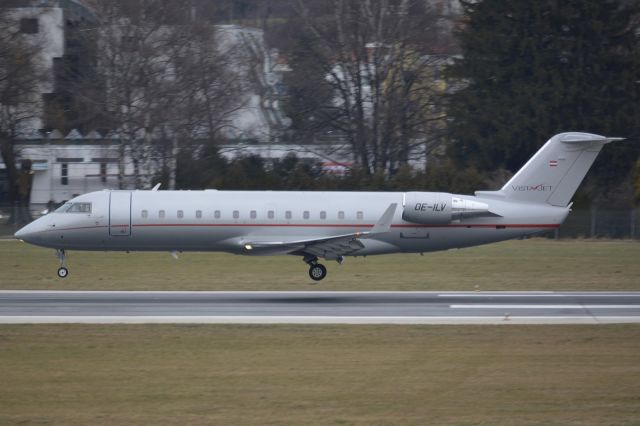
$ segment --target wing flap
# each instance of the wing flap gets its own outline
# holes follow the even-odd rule
[[[244,247],[247,252],[253,252],[256,254],[286,253],[303,252],[329,259],[334,259],[340,256],[348,254],[364,248],[364,244],[357,239],[365,233],[355,233],[329,237],[291,241],[253,241],[244,243]]]

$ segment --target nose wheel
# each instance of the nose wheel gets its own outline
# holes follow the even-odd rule
[[[57,270],[57,274],[59,278],[65,278],[68,276],[69,272],[66,266],[65,253],[65,251],[60,249],[61,250],[57,250],[57,255],[60,262],[61,267]]]

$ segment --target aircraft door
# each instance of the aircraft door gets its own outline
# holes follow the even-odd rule
[[[109,214],[109,234],[112,236],[131,236],[131,192],[110,191]]]

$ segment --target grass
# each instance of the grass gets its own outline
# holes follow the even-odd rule
[[[69,278],[59,280],[55,273],[58,263],[53,250],[35,247],[14,240],[0,241],[0,289],[171,290],[470,290],[640,290],[640,244],[636,241],[564,240],[532,239],[506,242],[455,251],[428,253],[423,257],[416,255],[392,255],[347,259],[344,265],[328,262],[329,275],[320,285],[310,286],[306,265],[297,257],[288,256],[270,257],[249,257],[215,253],[184,253],[176,261],[167,253],[132,253],[72,252],[68,254]]]
[[[561,326],[313,326],[171,325],[4,325],[0,327],[0,424],[109,425],[113,424],[330,425],[640,425],[640,325]],[[188,253],[176,261],[164,253],[106,253],[72,252],[68,258],[71,274],[65,281],[55,278],[57,263],[53,251],[14,241],[0,241],[0,289],[261,290],[474,290],[477,285],[480,290],[638,290],[640,286],[640,243],[626,241],[534,240],[508,242],[451,252],[349,259],[343,266],[328,262],[330,276],[319,286],[309,288],[305,265],[295,257],[252,258],[210,253]]]
[[[640,424],[640,327],[633,325],[595,326],[172,326],[25,325],[0,327],[0,424],[39,424],[92,425],[125,424],[326,425],[635,425]]]

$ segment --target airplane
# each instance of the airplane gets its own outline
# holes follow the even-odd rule
[[[179,191],[158,191],[159,185],[150,190],[104,190],[85,194],[74,198],[54,211],[32,222],[15,233],[16,238],[35,245],[57,249],[60,265],[57,274],[62,279],[69,275],[65,260],[66,250],[121,251],[167,251],[174,254],[185,251],[216,251],[247,255],[299,255],[309,267],[308,273],[313,282],[326,278],[327,268],[318,259],[335,260],[341,265],[346,256],[363,256],[393,253],[420,253],[466,247],[522,237],[558,228],[571,211],[571,199],[602,148],[607,143],[624,139],[570,131],[553,136],[499,191],[476,191],[474,196],[435,192],[356,192],[183,190]]]

